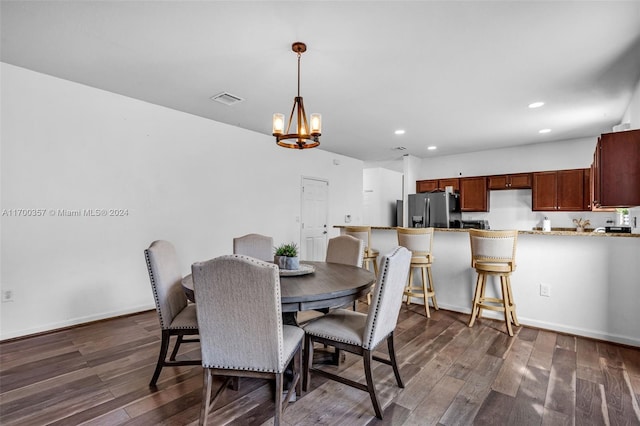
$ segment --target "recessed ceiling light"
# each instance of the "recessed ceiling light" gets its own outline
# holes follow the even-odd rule
[[[551,132],[551,129],[550,129],[546,128],[548,129],[543,129],[539,130],[539,133],[543,134]]]
[[[430,150],[435,150],[438,148],[435,146],[428,146],[427,149]]]
[[[395,132],[393,132],[397,135],[400,135],[405,134],[405,130],[399,129],[400,130],[395,130]]]
[[[532,109],[542,107],[544,104],[544,102],[538,101],[539,102],[534,102],[528,105],[528,107]]]

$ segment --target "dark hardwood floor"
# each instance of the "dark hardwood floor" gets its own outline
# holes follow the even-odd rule
[[[406,388],[396,388],[391,368],[381,364],[375,366],[374,374],[385,417],[383,422],[376,419],[367,393],[313,376],[310,391],[290,405],[283,418],[286,425],[359,425],[378,424],[401,425],[489,425],[601,425],[640,425],[640,348],[633,348],[523,327],[518,328],[516,337],[508,337],[501,322],[481,318],[471,330],[466,325],[469,316],[442,310],[433,313],[429,321],[422,315],[420,306],[402,307],[396,333],[396,348]],[[198,424],[203,374],[199,366],[164,368],[156,390],[148,387],[159,349],[160,333],[156,312],[147,312],[35,337],[0,344],[0,424],[5,425],[154,425],[158,424],[177,425]],[[209,417],[210,424],[260,425],[273,423],[272,387],[268,381],[243,378],[238,392],[227,389]],[[353,379],[364,380],[362,361],[348,353],[339,367],[330,367]],[[199,344],[183,346],[180,357],[199,359]]]

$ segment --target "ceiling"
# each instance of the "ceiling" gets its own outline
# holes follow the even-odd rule
[[[290,113],[296,91],[296,56],[291,50],[291,43],[302,40],[309,47],[301,62],[301,91],[307,112],[322,112],[323,130],[320,148],[371,162],[391,162],[406,154],[427,157],[593,136],[608,131],[621,120],[640,77],[640,1],[221,1],[1,1],[1,61],[25,68],[269,135],[273,112]],[[230,106],[210,101],[210,97],[223,91],[244,98],[243,102]],[[543,108],[529,109],[527,105],[535,101],[545,101]],[[405,129],[405,135],[394,135],[395,129]],[[540,134],[542,128],[552,129],[550,133]]]

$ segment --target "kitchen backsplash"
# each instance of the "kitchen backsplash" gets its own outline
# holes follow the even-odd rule
[[[490,212],[486,213],[475,212],[471,213],[462,213],[463,220],[488,220],[491,229],[512,229],[527,230],[537,227],[542,227],[542,222],[545,217],[550,218],[552,228],[562,227],[567,228],[574,228],[573,219],[588,219],[591,224],[589,228],[602,227],[612,225],[617,225],[617,212],[552,212],[532,211],[531,189],[519,190],[490,191]],[[640,233],[640,207],[630,209],[630,221],[633,233]],[[635,216],[638,222],[633,229]]]

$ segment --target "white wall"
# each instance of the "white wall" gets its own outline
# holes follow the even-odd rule
[[[191,263],[232,252],[232,237],[254,232],[272,235],[276,243],[290,240],[299,241],[300,189],[302,176],[322,178],[329,181],[330,224],[344,224],[344,214],[362,215],[362,161],[318,150],[293,151],[277,147],[271,137],[1,63],[1,161],[2,217],[1,290],[13,290],[15,301],[1,304],[0,340],[154,307],[142,250],[156,239],[172,240],[181,258],[183,273],[189,273]],[[127,209],[126,217],[62,217],[57,209]],[[44,217],[10,216],[11,209],[44,209]]]
[[[396,219],[395,214],[396,200],[403,200],[402,186],[403,174],[398,172],[378,167],[379,168],[367,168],[363,169],[364,210],[362,223],[374,226],[395,226]]]
[[[628,107],[620,123],[630,123],[630,129],[640,129],[640,79],[634,91],[632,98]]]

